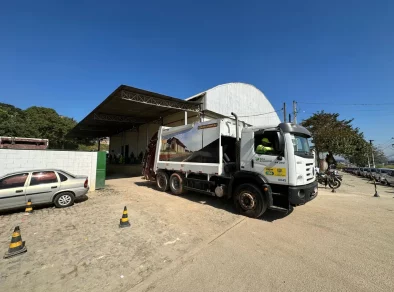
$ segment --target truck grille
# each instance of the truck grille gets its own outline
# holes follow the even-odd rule
[[[308,182],[314,180],[315,176],[314,178],[313,167],[313,163],[306,163],[306,179]]]

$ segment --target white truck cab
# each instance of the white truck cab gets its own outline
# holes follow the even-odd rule
[[[285,186],[288,190],[290,204],[297,205],[307,202],[317,194],[317,184],[315,180],[314,156],[309,147],[308,138],[311,137],[309,132],[304,127],[289,123],[281,123],[277,127],[271,128],[258,127],[244,128],[242,131],[240,153],[241,157],[240,162],[240,170],[243,171],[255,172],[262,176],[265,181],[270,185],[273,193],[283,193]],[[268,139],[272,145],[272,150],[264,154],[260,154],[256,153],[256,148],[264,138]]]

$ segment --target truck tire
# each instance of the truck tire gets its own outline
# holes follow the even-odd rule
[[[172,193],[175,195],[181,195],[183,192],[184,191],[183,184],[184,183],[183,176],[177,173],[173,173],[171,176],[169,181],[170,181],[169,185]]]
[[[240,214],[248,217],[255,218],[259,218],[267,209],[267,203],[261,191],[253,184],[245,183],[238,186],[235,192],[234,199],[234,203],[237,210]]]
[[[164,192],[168,191],[169,187],[169,177],[167,173],[163,171],[158,171],[156,174],[156,181],[157,187],[160,191]]]

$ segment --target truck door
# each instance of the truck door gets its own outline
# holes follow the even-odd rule
[[[241,142],[241,170],[245,170],[255,172],[260,174],[267,179],[267,181],[273,184],[288,184],[288,178],[287,163],[285,155],[280,146],[279,137],[280,133],[277,131],[257,131],[250,133],[249,137],[242,136],[242,141],[245,137],[249,140],[244,143]]]

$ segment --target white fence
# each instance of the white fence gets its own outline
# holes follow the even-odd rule
[[[89,180],[90,191],[95,190],[97,161],[97,152],[65,151],[41,150],[22,150],[0,149],[0,176],[8,173],[27,170],[42,169],[46,169],[50,168],[59,169],[69,172],[76,175],[87,175]]]

